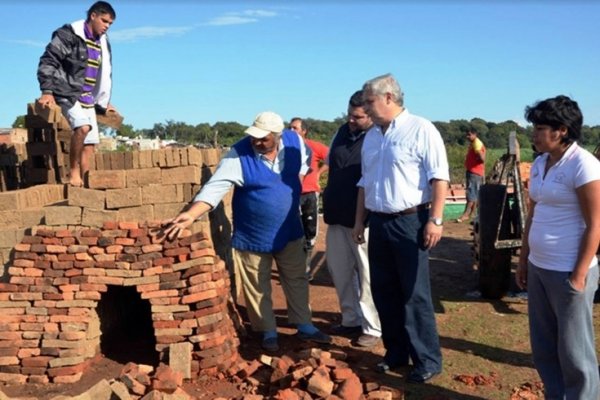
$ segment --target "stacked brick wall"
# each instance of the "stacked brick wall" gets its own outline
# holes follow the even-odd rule
[[[134,221],[161,220],[174,217],[191,200],[202,184],[210,178],[221,157],[221,151],[214,149],[199,149],[188,147],[144,151],[96,153],[88,177],[88,188],[79,188],[60,185],[40,185],[26,189],[0,193],[0,228],[0,269],[5,269],[9,265],[12,248],[30,228],[50,227],[60,229],[73,229],[79,227],[101,227],[106,221]],[[222,206],[193,225],[192,232],[205,231],[210,232],[218,255],[230,265],[229,242],[230,226],[227,211],[231,198],[227,195]]]
[[[150,303],[157,352],[162,360],[169,345],[176,343],[192,343],[192,372],[210,375],[228,368],[238,359],[237,347],[239,343],[228,312],[229,276],[224,264],[215,254],[208,236],[200,231],[171,242],[161,240],[159,223],[104,222],[102,229],[90,228],[77,230],[37,228],[34,234],[24,236],[15,247],[14,260],[8,270],[9,282],[0,284],[0,382],[73,382],[78,380],[94,356],[98,354],[101,336],[96,306],[110,285],[135,287],[143,299]]]
[[[64,185],[39,185],[29,188],[0,193],[0,275],[6,279],[4,272],[10,261],[13,248],[32,227],[43,223],[45,214],[44,207],[48,205],[60,203],[64,201],[66,197],[66,191]]]

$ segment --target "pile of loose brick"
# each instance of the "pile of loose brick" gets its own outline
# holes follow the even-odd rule
[[[317,348],[303,350],[295,355],[285,355],[278,357],[263,355],[259,359],[248,362],[243,362],[229,369],[228,373],[233,377],[233,381],[237,382],[240,389],[251,394],[242,398],[246,400],[274,399],[279,400],[298,400],[320,398],[331,400],[400,400],[404,398],[404,394],[402,390],[383,385],[371,380],[361,380],[357,374],[351,369],[346,361],[347,354],[338,350],[325,351]]]
[[[0,284],[0,382],[68,383],[79,380],[91,360],[100,351],[100,322],[96,309],[98,302],[110,285],[135,287],[143,299],[150,303],[157,352],[162,361],[169,346],[176,343],[192,343],[192,370],[194,374],[213,375],[230,366],[238,359],[238,338],[228,311],[230,280],[224,262],[216,256],[209,237],[203,232],[191,233],[173,241],[163,241],[159,222],[105,222],[102,229],[92,228],[78,230],[60,229],[38,229],[33,235],[25,235],[15,247],[14,259],[8,269],[9,282]]]

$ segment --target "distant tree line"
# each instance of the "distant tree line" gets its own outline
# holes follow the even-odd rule
[[[165,140],[174,140],[183,144],[204,144],[224,146],[230,146],[244,136],[244,130],[248,127],[237,122],[218,122],[212,125],[208,123],[203,123],[192,125],[180,121],[168,120],[164,123],[155,123],[151,129],[136,129],[131,125],[125,124],[118,130],[116,134],[126,137],[134,138],[139,136],[145,138],[159,138]],[[506,148],[510,132],[515,131],[522,148],[531,148],[531,127],[522,127],[512,120],[499,123],[488,122],[480,118],[474,118],[470,120],[452,120],[448,122],[434,121],[434,124],[440,132],[447,145],[465,145],[465,133],[469,127],[475,128],[479,133],[480,138],[488,148]],[[328,144],[337,130],[346,120],[346,116],[342,115],[332,121],[304,118],[309,128],[309,136],[313,139]],[[580,144],[588,147],[595,146],[600,143],[600,125],[594,126],[584,125]],[[24,127],[24,116],[20,116],[13,122],[13,127]]]

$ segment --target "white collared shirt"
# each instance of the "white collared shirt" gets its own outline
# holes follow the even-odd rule
[[[530,174],[529,196],[536,203],[529,233],[528,240],[530,250],[529,259],[535,266],[550,270],[568,272],[572,271],[577,260],[582,236],[586,226],[582,213],[576,191],[578,187],[595,180],[600,180],[600,163],[592,154],[573,143],[566,151],[558,162],[549,169],[544,178],[544,171],[548,158],[548,153],[539,156],[533,163]],[[590,263],[590,267],[598,263],[595,256]]]
[[[395,213],[431,201],[432,193],[430,181],[434,179],[449,181],[449,168],[444,144],[439,132],[431,122],[423,118],[411,114],[405,108],[390,124],[385,134],[377,124],[369,130],[365,138],[362,149],[362,177],[357,185],[364,188],[365,196],[365,207],[371,211],[385,213]]]

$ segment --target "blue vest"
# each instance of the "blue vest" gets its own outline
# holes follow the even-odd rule
[[[243,138],[233,146],[238,154],[241,164],[244,182],[243,186],[235,186],[232,204],[233,218],[233,229],[232,246],[239,250],[266,253],[274,253],[280,251],[291,241],[301,238],[303,233],[299,209],[299,201],[301,189],[301,185],[299,177],[301,165],[300,141],[297,134],[291,131],[283,131],[281,139],[285,147],[284,167],[280,174],[275,173],[266,166],[260,158],[256,156],[251,144],[250,137]]]

